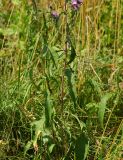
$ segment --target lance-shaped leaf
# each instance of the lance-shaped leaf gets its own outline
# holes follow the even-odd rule
[[[101,125],[102,129],[104,125],[103,124],[105,111],[106,109],[107,102],[112,96],[112,94],[110,93],[108,93],[104,95],[101,99],[101,100],[97,106],[99,108],[98,111],[98,115],[99,121]]]
[[[75,109],[77,104],[76,101],[76,96],[75,92],[76,94],[75,89],[73,86],[72,81],[72,71],[70,69],[66,69],[65,73],[67,78],[68,86],[70,96],[74,104]]]
[[[85,160],[87,156],[89,148],[89,142],[87,137],[84,132],[82,132],[76,141],[75,148],[75,160]]]
[[[71,41],[69,39],[70,47],[71,45],[71,50],[70,59],[68,63],[69,64],[73,62],[76,56],[76,52],[74,47]]]
[[[51,123],[51,119],[53,111],[52,101],[51,101],[50,97],[50,93],[48,89],[47,90],[45,94],[45,123],[46,127],[49,127]]]

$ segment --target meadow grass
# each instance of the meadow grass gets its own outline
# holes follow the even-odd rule
[[[13,0],[11,1],[1,0],[0,7],[0,75],[0,139],[0,159],[7,160],[32,160],[117,160],[123,160],[123,93],[123,32],[123,2],[120,0],[94,0],[92,1],[84,0],[83,3],[77,11],[73,10],[70,0],[53,1],[29,0]],[[53,17],[52,13],[52,9],[58,13],[58,17]]]

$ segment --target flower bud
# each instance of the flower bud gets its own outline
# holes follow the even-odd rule
[[[51,14],[52,17],[57,20],[59,18],[59,14],[55,11],[52,11]]]

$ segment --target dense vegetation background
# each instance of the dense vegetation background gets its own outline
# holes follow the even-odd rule
[[[81,3],[77,9],[70,0],[65,1],[61,0],[44,1],[38,0],[0,0],[0,85],[0,159],[7,160],[75,160],[123,160],[123,59],[123,0],[84,0],[82,5]]]

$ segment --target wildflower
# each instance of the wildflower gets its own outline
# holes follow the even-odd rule
[[[77,0],[77,2],[80,6],[83,2],[83,0]]]
[[[83,2],[83,0],[72,0],[71,3],[74,10],[77,10]]]
[[[72,2],[72,6],[76,11],[78,9],[78,5],[77,0],[72,0],[71,4]]]
[[[56,11],[52,11],[51,14],[51,15],[54,19],[58,20],[59,16],[59,15]]]

